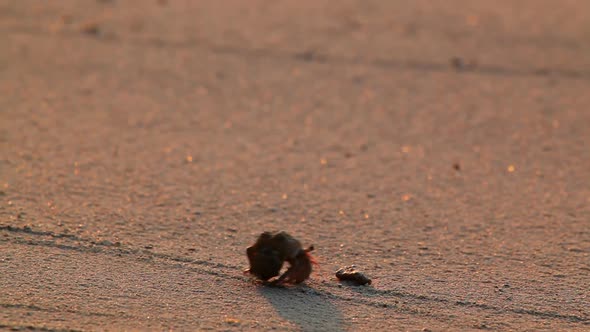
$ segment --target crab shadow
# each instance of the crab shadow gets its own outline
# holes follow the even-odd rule
[[[303,331],[340,331],[345,330],[345,324],[341,312],[323,295],[310,287],[300,285],[292,287],[272,287],[264,286],[259,288],[259,291],[275,309],[280,316],[289,321],[295,324]]]

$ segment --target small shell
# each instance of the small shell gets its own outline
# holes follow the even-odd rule
[[[335,274],[337,278],[341,281],[351,281],[359,285],[371,284],[373,281],[362,273],[356,270],[356,267],[353,265],[346,267],[340,268]]]

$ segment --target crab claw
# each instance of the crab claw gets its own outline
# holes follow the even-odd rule
[[[312,264],[315,264],[315,259],[308,253],[313,250],[313,246],[305,250],[301,250],[297,256],[289,262],[291,265],[288,270],[284,273],[276,280],[276,284],[286,284],[284,283],[298,284],[306,280],[310,275],[312,271]]]

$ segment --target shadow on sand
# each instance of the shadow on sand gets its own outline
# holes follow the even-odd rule
[[[299,326],[304,331],[341,331],[345,329],[345,325],[341,313],[328,299],[321,295],[311,288],[298,286],[291,288],[265,287],[260,287],[259,291],[273,306],[280,316]]]

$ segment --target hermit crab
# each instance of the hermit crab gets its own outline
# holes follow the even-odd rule
[[[263,232],[252,246],[248,247],[246,251],[250,267],[244,273],[252,275],[265,282],[279,275],[284,262],[288,262],[290,266],[283,274],[269,282],[271,284],[298,284],[306,280],[310,275],[312,271],[312,264],[317,264],[315,260],[309,253],[314,250],[313,246],[304,249],[299,241],[284,231],[275,233],[267,232]]]

